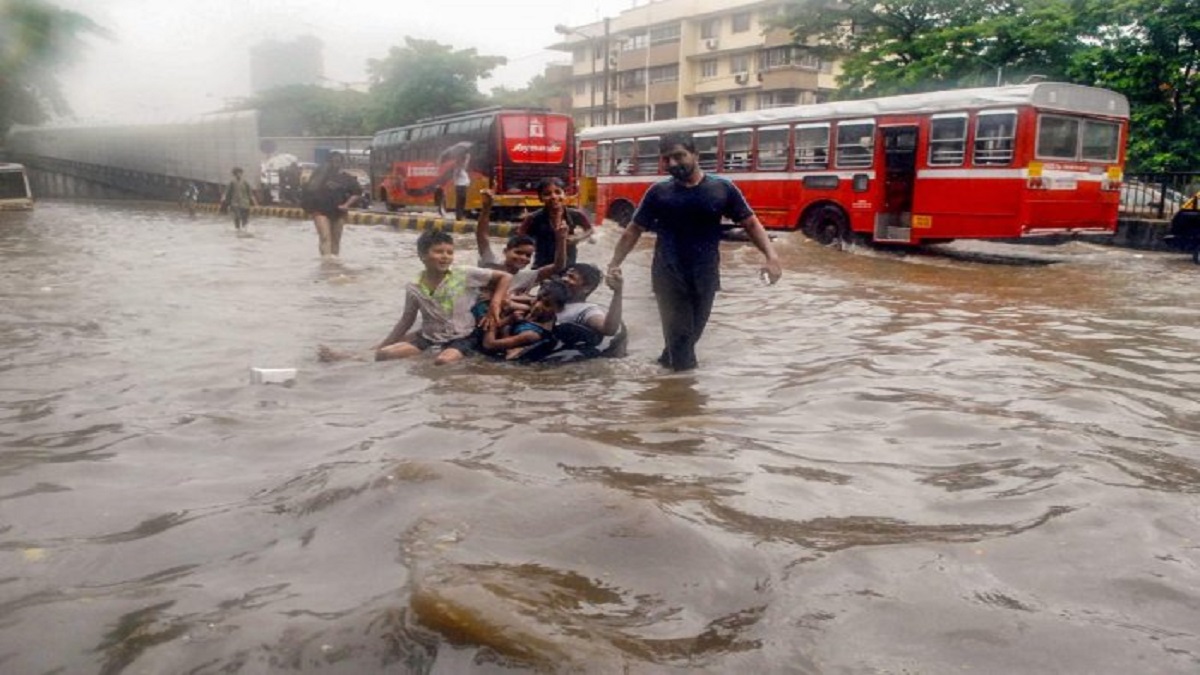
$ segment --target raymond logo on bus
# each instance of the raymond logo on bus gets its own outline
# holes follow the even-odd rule
[[[514,162],[556,163],[563,161],[565,152],[565,145],[556,141],[548,143],[531,143],[527,141],[509,139],[507,149],[509,156]]]

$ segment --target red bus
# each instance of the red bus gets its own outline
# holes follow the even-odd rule
[[[961,238],[1006,238],[1059,233],[1110,233],[1115,232],[1129,118],[1128,102],[1122,95],[1108,90],[1069,84],[1045,83],[949,91],[807,105],[585,129],[579,135],[581,174],[597,176],[597,213],[624,226],[648,187],[665,176],[657,154],[659,137],[673,131],[692,136],[702,168],[734,180],[767,228],[799,229],[823,244],[861,239],[880,243],[917,244]]]
[[[524,209],[541,206],[536,191],[537,183],[546,176],[559,177],[567,187],[574,184],[574,126],[570,116],[539,109],[509,109],[495,107],[426,119],[410,125],[380,131],[375,134],[370,147],[371,178],[375,196],[391,210],[412,206],[454,209],[455,205],[454,173],[458,162],[467,155],[471,186],[468,190],[467,210],[477,210],[480,205],[479,190],[485,187],[494,190],[497,217],[514,216]]]

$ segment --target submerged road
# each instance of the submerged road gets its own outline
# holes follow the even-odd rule
[[[225,217],[119,204],[43,202],[30,214],[0,214],[0,659],[9,673],[411,672],[416,673],[1196,673],[1200,668],[1200,312],[1195,267],[1187,257],[1076,243],[1035,251],[1053,264],[1009,266],[922,255],[824,249],[790,232],[775,240],[786,272],[776,288],[758,283],[758,254],[746,243],[724,243],[724,284],[694,373],[672,376],[652,363],[661,345],[648,278],[651,239],[625,263],[630,357],[548,369],[473,360],[446,368],[414,361],[317,363],[316,345],[365,350],[384,336],[401,311],[404,284],[418,273],[414,232],[358,224],[347,229],[340,263],[321,263],[311,223],[258,216],[240,238]],[[250,384],[250,367],[295,367],[300,373],[293,387]],[[604,265],[618,236],[606,225],[579,258]],[[472,262],[470,236],[462,235],[462,262]]]

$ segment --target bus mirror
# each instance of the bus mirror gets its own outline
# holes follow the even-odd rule
[[[869,178],[867,174],[854,174],[852,182],[852,188],[854,192],[864,192],[868,190],[869,186]]]

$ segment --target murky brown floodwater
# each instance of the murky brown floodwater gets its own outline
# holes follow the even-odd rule
[[[757,255],[745,244],[726,243],[725,285],[693,376],[667,376],[651,363],[661,344],[647,278],[649,240],[627,262],[630,358],[549,369],[474,361],[440,369],[427,362],[318,364],[316,345],[364,349],[385,335],[401,309],[404,282],[417,272],[413,233],[352,226],[340,266],[321,266],[310,224],[259,218],[252,238],[237,238],[225,218],[114,204],[41,203],[33,215],[0,214],[0,670],[6,673],[522,672],[669,673],[1196,673],[1200,660],[1200,272],[1185,257],[1073,244],[1054,250],[1066,263],[1022,267],[825,250],[789,233],[777,241],[787,273],[776,289],[756,283]],[[294,388],[248,384],[248,366],[298,366]],[[580,258],[604,263],[616,238],[610,228]]]

